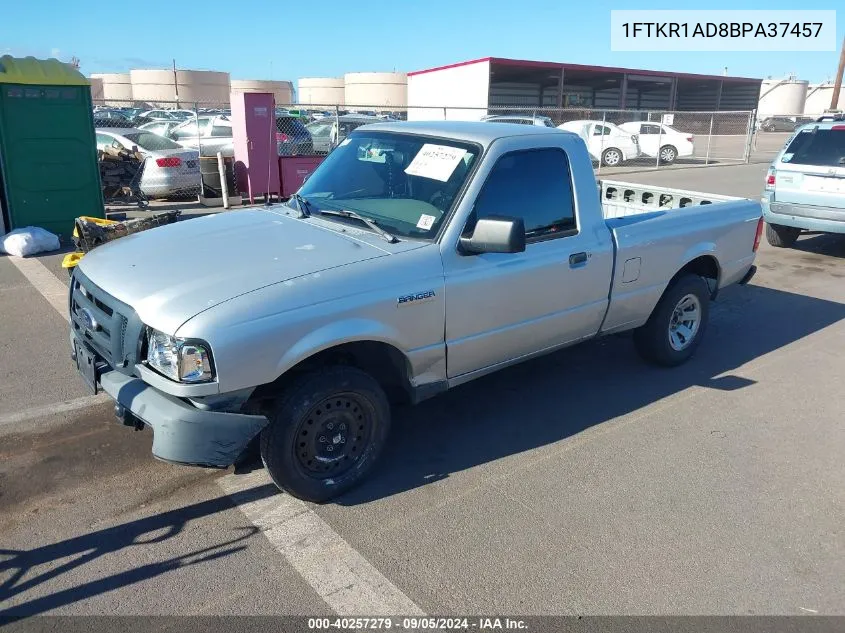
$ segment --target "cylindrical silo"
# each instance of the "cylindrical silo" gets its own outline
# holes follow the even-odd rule
[[[809,86],[804,108],[804,113],[808,115],[819,115],[830,109],[834,86],[829,81],[821,84],[813,84]],[[845,110],[845,90],[841,90],[838,103],[834,109]]]
[[[89,77],[90,86],[92,101],[96,104],[102,104],[104,97],[104,82],[100,77]]]
[[[318,105],[325,106],[344,105],[345,101],[344,88],[344,78],[300,78],[298,81],[298,100],[300,104],[309,105]]]
[[[102,97],[108,106],[131,106],[133,103],[133,96],[131,80],[129,73],[100,73],[91,75],[91,79],[98,79],[102,81],[103,92]]]
[[[344,76],[345,92],[345,101],[348,106],[359,106],[367,108],[403,108],[407,106],[407,77],[406,73],[386,72],[360,72],[358,73],[348,73]]]
[[[292,82],[288,81],[254,80],[237,80],[233,79],[231,82],[231,92],[258,92],[273,93],[277,105],[289,105],[294,103]]]
[[[757,114],[758,118],[780,115],[799,115],[803,113],[808,89],[808,81],[791,78],[778,80],[768,79],[762,82]]]
[[[134,98],[137,101],[161,107],[176,106],[177,99],[181,107],[193,107],[194,103],[217,106],[228,104],[230,88],[229,74],[224,72],[208,71],[180,70],[175,71],[171,70],[131,70],[130,74]]]

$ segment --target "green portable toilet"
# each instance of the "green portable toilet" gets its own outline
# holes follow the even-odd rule
[[[104,217],[104,208],[98,168],[91,96],[89,82],[78,70],[56,59],[15,58],[3,55],[0,59],[0,205],[4,217],[0,225],[1,233],[28,226],[39,226],[68,239],[72,231],[74,218],[82,215]]]

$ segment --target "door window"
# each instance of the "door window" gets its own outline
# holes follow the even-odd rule
[[[478,218],[497,216],[523,217],[527,239],[536,241],[572,234],[576,226],[570,168],[566,154],[559,148],[545,148],[511,153],[503,156],[499,159],[489,175],[479,196],[465,234],[470,235]]]
[[[602,125],[595,125],[593,135],[597,136],[610,135],[611,132],[609,127]]]
[[[640,130],[640,134],[647,135],[656,135],[660,134],[660,127],[656,125],[650,124],[642,124]]]

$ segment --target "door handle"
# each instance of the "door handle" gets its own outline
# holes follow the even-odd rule
[[[587,262],[588,256],[586,252],[581,252],[577,253],[574,253],[569,256],[569,263],[571,267],[581,264],[585,264]]]

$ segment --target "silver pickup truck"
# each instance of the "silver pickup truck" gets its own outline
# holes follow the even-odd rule
[[[357,484],[377,459],[389,430],[393,401],[418,402],[503,367],[602,335],[633,330],[636,350],[648,361],[671,367],[687,360],[700,344],[707,324],[710,300],[725,286],[750,280],[762,225],[760,202],[595,179],[587,149],[579,136],[551,128],[476,122],[398,123],[366,125],[345,138],[287,203],[194,219],[132,235],[96,248],[74,270],[69,301],[73,355],[82,376],[93,390],[103,389],[116,401],[116,413],[127,425],[154,430],[153,454],[160,459],[182,464],[227,468],[257,448],[276,485],[303,499],[325,501]]]

